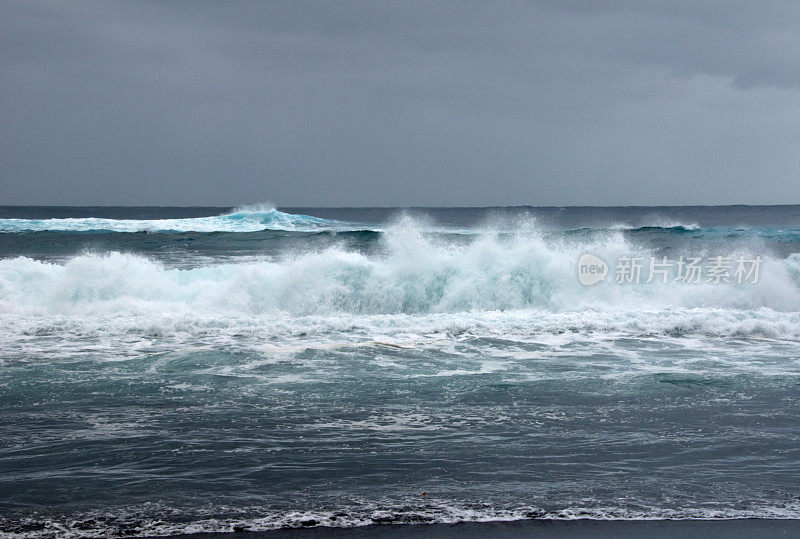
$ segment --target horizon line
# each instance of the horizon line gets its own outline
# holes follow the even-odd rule
[[[268,205],[275,209],[416,209],[502,209],[525,208],[550,209],[569,208],[701,208],[742,207],[783,207],[800,206],[800,203],[766,204],[753,204],[737,203],[735,204],[622,204],[600,205],[579,205],[573,204],[559,205],[555,204],[543,205],[522,204],[518,205],[491,205],[481,206],[463,205],[441,206],[403,205],[391,206],[387,205],[363,206],[315,205]],[[216,205],[196,204],[192,205],[110,204],[1,204],[0,208],[19,208],[24,207],[57,208],[208,208],[221,209],[245,207],[249,204],[223,205]]]

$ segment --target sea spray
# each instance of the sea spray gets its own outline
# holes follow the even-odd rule
[[[413,220],[407,218],[387,229],[377,253],[363,254],[338,245],[316,252],[295,253],[246,262],[213,264],[184,269],[174,268],[144,256],[117,252],[78,255],[58,264],[21,257],[0,260],[0,301],[6,313],[51,314],[135,314],[190,311],[212,315],[283,313],[294,315],[454,313],[471,311],[532,309],[556,312],[607,309],[636,312],[670,308],[767,309],[792,312],[800,302],[798,275],[800,255],[794,254],[784,260],[771,258],[764,260],[759,283],[701,283],[690,285],[675,282],[622,285],[610,279],[590,288],[580,285],[575,268],[582,253],[591,252],[608,261],[624,255],[650,257],[651,251],[629,243],[618,231],[587,241],[549,240],[530,227],[515,234],[484,233],[466,242],[452,243],[426,236]]]

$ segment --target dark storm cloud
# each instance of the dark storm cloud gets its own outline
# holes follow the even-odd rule
[[[769,203],[800,202],[800,5],[788,2],[308,2],[44,2],[26,1],[0,3],[0,203],[95,204],[232,204],[268,200],[284,205],[431,205]]]

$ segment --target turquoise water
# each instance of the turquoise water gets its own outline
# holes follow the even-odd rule
[[[275,209],[259,208],[0,208],[0,530],[31,535],[110,535],[400,523],[589,518],[800,518],[800,253],[800,207],[701,208]],[[580,285],[576,264],[587,251],[611,264],[620,256],[677,260],[681,257],[763,258],[757,282],[682,282],[621,284],[610,277],[594,286]]]

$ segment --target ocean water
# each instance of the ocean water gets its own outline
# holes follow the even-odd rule
[[[97,536],[272,529],[286,527],[543,519],[800,518],[800,207],[363,209],[275,209],[264,205],[240,208],[0,207],[0,532],[25,536]],[[606,278],[591,286],[581,284],[579,258],[587,252],[608,264]],[[699,257],[706,272],[698,282],[682,282],[679,261]],[[618,282],[623,258],[643,262],[640,282]],[[725,279],[711,279],[708,267],[715,256],[734,264]],[[669,271],[646,283],[652,259],[669,264]],[[757,275],[735,276],[739,261],[758,261]]]

